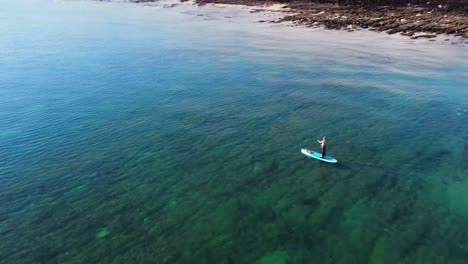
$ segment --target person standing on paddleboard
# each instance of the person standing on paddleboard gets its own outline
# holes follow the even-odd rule
[[[321,141],[319,140],[316,141],[320,144],[321,144],[321,154],[322,154],[321,158],[324,158],[326,154],[326,136],[323,136],[322,140]]]

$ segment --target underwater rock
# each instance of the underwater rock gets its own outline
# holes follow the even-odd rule
[[[110,233],[108,228],[106,227],[107,228],[103,228],[100,230],[99,231],[96,235],[96,239],[97,237],[98,239],[106,237]]]
[[[256,264],[283,264],[287,263],[288,257],[288,255],[286,251],[278,250],[273,252],[272,252],[264,256],[259,260],[254,263]]]
[[[253,174],[256,175],[262,174],[264,172],[264,168],[260,162],[255,162],[253,170]]]

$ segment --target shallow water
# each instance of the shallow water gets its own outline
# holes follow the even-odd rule
[[[468,105],[468,45],[440,41],[434,43],[369,32],[344,33],[253,23],[266,14],[250,14],[248,9],[183,6],[162,9],[162,4],[147,5],[122,3],[13,1],[0,9],[0,87],[0,259],[2,263],[403,263],[468,263]],[[329,137],[328,153],[339,160],[338,164],[324,164],[300,154],[301,147],[319,149],[316,140],[325,134]]]

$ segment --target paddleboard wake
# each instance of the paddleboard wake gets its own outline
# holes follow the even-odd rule
[[[305,149],[301,149],[301,152],[305,155],[309,157],[313,158],[326,162],[333,163],[337,163],[337,160],[331,156],[325,155],[323,159],[321,153],[310,150],[303,148]]]

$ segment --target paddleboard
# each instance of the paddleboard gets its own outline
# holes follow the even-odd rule
[[[323,155],[321,153],[313,151],[306,149],[301,149],[301,152],[305,155],[309,157],[313,158],[326,162],[333,163],[337,163],[337,160],[330,156],[326,155],[325,154],[324,158],[320,157]]]

